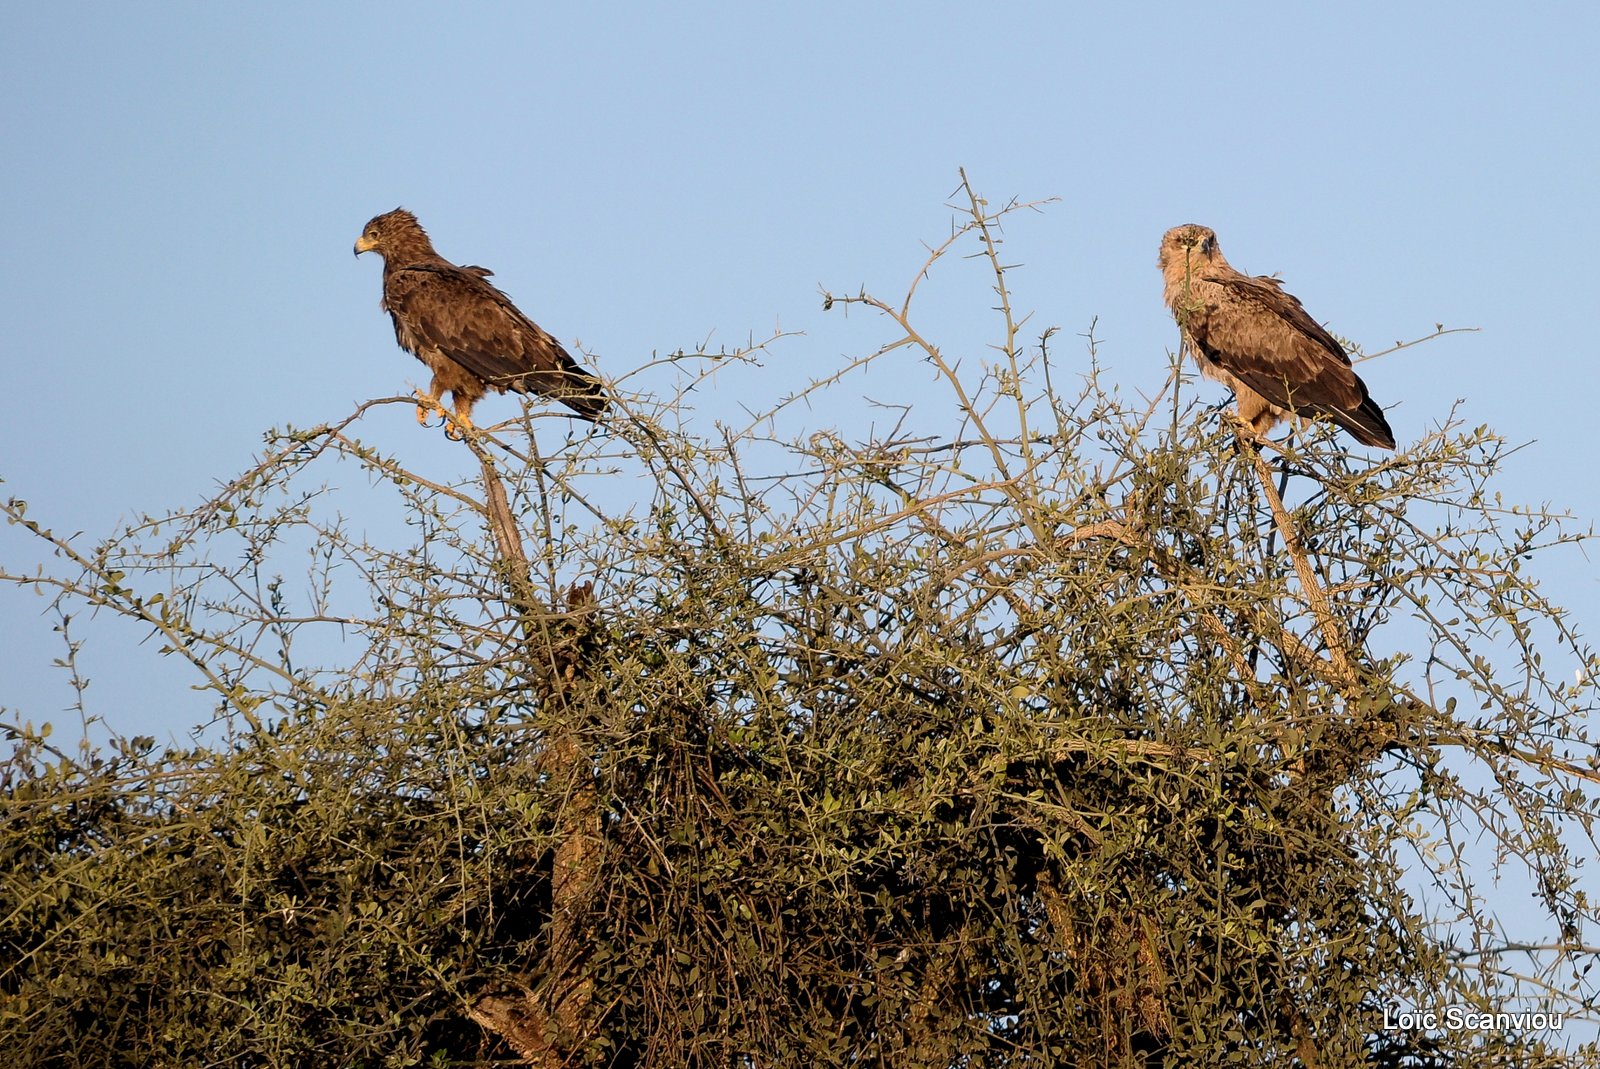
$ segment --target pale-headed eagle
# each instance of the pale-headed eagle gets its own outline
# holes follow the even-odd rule
[[[1305,311],[1298,299],[1284,291],[1276,278],[1243,275],[1225,260],[1213,230],[1193,224],[1173,228],[1163,236],[1158,263],[1165,279],[1164,296],[1202,373],[1231,387],[1236,392],[1239,415],[1258,436],[1268,433],[1279,421],[1293,417],[1326,416],[1364,445],[1393,449],[1396,441],[1381,409],[1371,398],[1340,343]]]
[[[457,266],[438,255],[413,213],[399,208],[369,220],[354,247],[356,255],[375,250],[384,258],[382,307],[391,314],[398,343],[429,367],[434,375],[426,396],[419,390],[418,421],[425,424],[447,391],[453,397],[456,423],[471,430],[471,409],[489,390],[533,393],[555,399],[592,422],[604,412],[608,403],[598,379],[578,365],[557,340],[518,310],[509,297],[485,279],[492,273],[478,266]]]

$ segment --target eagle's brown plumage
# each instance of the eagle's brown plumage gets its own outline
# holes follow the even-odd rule
[[[1365,445],[1393,449],[1396,441],[1381,409],[1371,398],[1341,345],[1274,278],[1245,276],[1226,262],[1211,228],[1187,224],[1168,230],[1162,241],[1159,260],[1165,283],[1165,299],[1203,373],[1230,386],[1236,392],[1240,416],[1259,435],[1267,433],[1281,420],[1297,415],[1328,417]]]
[[[355,254],[376,250],[384,259],[382,307],[391,314],[398,343],[433,370],[427,409],[419,404],[418,415],[422,422],[446,392],[452,394],[457,422],[471,428],[471,407],[490,390],[534,393],[556,399],[585,419],[596,420],[609,404],[597,379],[578,365],[557,340],[526,317],[503,292],[486,280],[492,272],[477,266],[456,266],[438,255],[413,213],[399,208],[369,220],[355,246]]]

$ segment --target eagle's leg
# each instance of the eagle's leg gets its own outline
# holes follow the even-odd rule
[[[476,433],[476,428],[470,418],[470,403],[457,400],[455,414],[445,413],[445,431],[448,438],[458,441],[462,440],[467,433]]]
[[[1289,414],[1275,406],[1264,397],[1250,390],[1236,390],[1239,418],[1246,423],[1257,438],[1264,438]]]
[[[1252,423],[1234,412],[1224,410],[1223,417],[1232,427],[1235,436],[1232,448],[1235,456],[1246,456],[1260,448],[1261,437]]]
[[[425,392],[420,387],[414,391],[417,398],[416,414],[419,425],[426,427],[434,415],[443,416],[448,424],[450,418],[448,412],[444,409],[437,396]]]

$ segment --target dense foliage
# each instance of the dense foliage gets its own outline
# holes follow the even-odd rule
[[[1319,429],[1255,458],[1216,411],[1193,406],[1178,374],[1154,405],[1129,406],[1092,376],[1069,398],[1048,382],[1048,341],[1022,346],[995,247],[1000,216],[977,198],[948,246],[989,257],[1004,319],[994,363],[969,381],[913,325],[908,307],[854,296],[896,328],[874,360],[910,348],[946,378],[960,437],[911,431],[850,443],[836,431],[775,442],[766,419],[712,441],[687,437],[639,401],[611,432],[544,458],[518,451],[519,432],[477,442],[485,481],[443,485],[359,443],[346,423],[274,436],[260,464],[199,507],[135,524],[90,549],[54,535],[12,500],[7,513],[62,554],[59,572],[6,574],[150,628],[215,693],[226,732],[180,752],[133,739],[90,753],[54,749],[42,730],[14,722],[0,829],[0,1043],[12,1066],[597,1064],[617,1066],[1474,1065],[1498,1054],[1524,1065],[1584,1063],[1529,1030],[1385,1030],[1385,1014],[1404,1007],[1545,1008],[1577,1015],[1593,1004],[1583,937],[1594,919],[1577,864],[1594,851],[1593,687],[1557,677],[1594,661],[1523,573],[1526,558],[1573,538],[1551,517],[1501,508],[1490,487],[1503,447],[1490,433],[1447,426],[1376,464]],[[1486,831],[1538,884],[1548,945],[1514,964],[1483,897],[1472,843]],[[407,527],[391,542],[349,530],[324,472],[362,465]],[[610,504],[620,473],[635,473],[649,500]],[[305,582],[285,581],[288,558],[313,561]]]

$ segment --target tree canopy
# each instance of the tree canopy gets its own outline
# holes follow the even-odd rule
[[[1507,443],[1451,418],[1379,462],[1352,454],[1324,427],[1252,451],[1174,368],[1160,396],[1130,400],[1104,382],[1093,350],[1063,362],[1053,331],[1030,337],[1011,305],[1002,228],[1023,204],[988,205],[963,183],[956,225],[901,300],[827,295],[892,330],[853,364],[921,360],[946,394],[871,437],[796,425],[802,403],[848,388],[847,370],[714,434],[685,431],[684,399],[619,398],[607,432],[543,453],[536,407],[515,427],[468,437],[482,476],[448,483],[369,447],[355,433],[386,398],[327,426],[271,433],[258,463],[201,504],[134,521],[94,545],[56,534],[15,499],[4,510],[57,554],[45,572],[0,567],[10,583],[52,590],[63,625],[90,607],[148,630],[214,696],[220,726],[182,749],[133,738],[75,750],[17,716],[0,782],[0,1043],[15,1064],[796,1066],[1283,1065],[1586,1064],[1556,1033],[1510,1025],[1474,1030],[1386,1026],[1413,1007],[1592,1013],[1592,906],[1580,879],[1595,846],[1594,656],[1529,575],[1529,562],[1587,535],[1552,513],[1505,506],[1494,488]],[[971,302],[994,348],[956,358],[919,328],[917,286],[970,253],[994,285]],[[1491,862],[1532,882],[1541,937],[1530,944],[1491,909]],[[400,522],[392,533],[358,530],[336,484],[360,470]],[[673,355],[688,379],[763,350]]]

